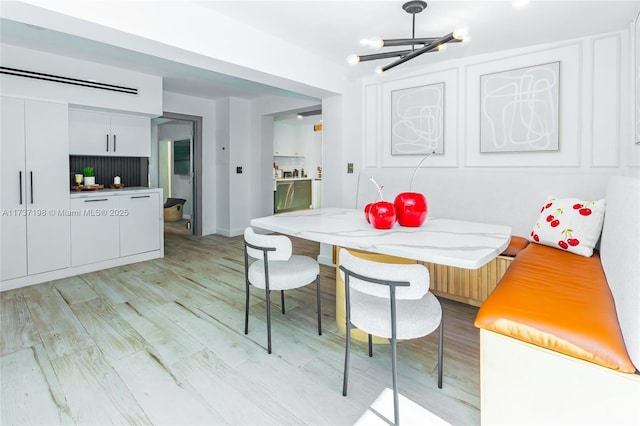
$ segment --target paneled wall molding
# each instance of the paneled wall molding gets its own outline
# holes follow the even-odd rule
[[[364,167],[377,167],[379,163],[379,145],[378,137],[381,133],[381,116],[380,118],[381,105],[380,98],[381,86],[376,84],[366,84],[363,89],[363,124],[362,133],[364,136]]]
[[[640,174],[639,166],[640,168],[640,13],[630,25],[629,33],[630,33],[628,49],[630,60],[627,68],[631,76],[633,76],[630,80],[630,86],[628,92],[632,93],[629,100],[626,104],[631,106],[630,125],[627,127],[631,133],[631,136],[629,148],[622,151],[624,156],[629,152],[629,162],[630,166],[635,167],[635,175]]]
[[[381,154],[381,166],[386,167],[413,167],[417,166],[425,154],[409,155],[391,155],[391,124],[392,104],[391,99],[393,91],[410,88],[417,88],[423,86],[444,83],[444,101],[443,105],[444,125],[444,153],[436,155],[429,159],[428,167],[457,167],[457,155],[456,144],[458,139],[457,130],[458,115],[457,110],[458,88],[458,77],[459,71],[456,67],[436,72],[382,83],[382,109],[381,113],[382,135],[378,138]]]
[[[627,48],[627,38],[632,37],[627,29],[555,43],[551,43],[430,64],[428,74],[424,72],[425,67],[408,67],[400,72],[379,77],[363,77],[362,82],[363,121],[362,129],[363,161],[365,167],[410,167],[415,163],[410,156],[391,156],[390,151],[390,118],[388,112],[390,108],[390,94],[392,90],[436,82],[434,77],[446,75],[446,92],[453,86],[458,95],[452,96],[447,92],[445,121],[453,119],[458,123],[453,131],[445,132],[445,155],[434,157],[431,166],[442,167],[468,167],[587,168],[619,168],[624,154],[620,145],[626,133],[621,130],[627,121],[623,105],[627,105],[628,95],[623,92],[629,76],[625,66],[633,57],[633,47]],[[560,84],[558,121],[559,139],[559,151],[490,153],[480,153],[480,79],[482,75],[543,64],[560,61]],[[632,165],[639,160],[633,157],[627,161]]]
[[[619,167],[620,163],[621,121],[621,88],[621,33],[599,37],[590,39],[591,59],[591,70],[590,91],[592,95],[590,128],[591,158],[591,167]]]
[[[582,63],[582,43],[576,43],[563,47],[546,50],[497,61],[486,62],[467,67],[467,72],[465,157],[465,165],[469,167],[576,167],[580,165],[581,117],[583,68]],[[480,79],[482,75],[554,62],[560,62],[560,77],[559,110],[557,114],[559,137],[559,151],[480,153]]]

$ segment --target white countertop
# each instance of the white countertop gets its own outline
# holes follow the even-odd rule
[[[87,197],[119,195],[124,193],[128,194],[143,193],[154,192],[158,192],[162,193],[162,188],[134,187],[125,187],[122,189],[113,189],[106,187],[104,189],[96,190],[77,191],[73,190],[69,193],[71,198],[87,198]]]
[[[307,177],[305,178],[279,178],[275,179],[276,182],[287,181],[293,181],[308,180],[312,180],[315,178]]]
[[[334,208],[325,208],[313,210],[299,211],[252,219],[250,224],[254,227],[323,243],[428,262],[470,269],[480,268],[501,253],[510,243],[511,227],[481,223],[429,217],[421,227],[416,228],[402,227],[396,223],[392,229],[386,230],[376,229],[365,220],[363,211],[358,210]]]

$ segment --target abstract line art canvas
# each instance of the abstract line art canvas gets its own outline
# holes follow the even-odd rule
[[[407,155],[426,154],[434,152],[440,154],[444,153],[444,83],[435,84],[418,87],[395,90],[391,92],[391,155]]]
[[[541,151],[557,151],[559,147],[559,133],[558,129],[559,107],[560,63],[556,62],[484,75],[480,77],[481,102],[480,137],[480,152],[485,153]]]

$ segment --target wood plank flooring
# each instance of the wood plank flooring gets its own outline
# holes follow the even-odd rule
[[[191,237],[182,227],[166,224],[164,258],[106,270],[1,293],[0,304],[0,423],[4,425],[49,424],[164,424],[277,425],[282,424],[353,425],[386,388],[391,388],[389,345],[375,345],[373,358],[367,357],[365,344],[357,343],[353,347],[348,397],[341,396],[345,338],[335,325],[335,270],[321,266],[323,321],[323,336],[317,336],[315,286],[286,292],[287,314],[280,314],[279,297],[273,297],[273,354],[266,353],[265,305],[263,292],[252,289],[249,334],[243,334],[245,292],[242,239],[217,236]],[[444,389],[437,389],[437,334],[399,344],[399,389],[403,396],[451,424],[470,425],[479,424],[479,334],[472,324],[478,308],[441,299],[445,318]],[[294,252],[316,257],[320,249],[316,243],[294,239]]]

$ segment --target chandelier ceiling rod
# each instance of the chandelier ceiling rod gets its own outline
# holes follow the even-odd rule
[[[381,73],[386,71],[425,53],[441,50],[444,44],[451,42],[462,42],[463,38],[459,35],[453,32],[441,37],[415,37],[415,18],[417,13],[420,13],[427,8],[427,2],[414,0],[404,3],[402,7],[406,12],[412,15],[412,38],[388,39],[376,39],[364,41],[374,48],[401,46],[411,45],[411,49],[363,55],[349,55],[347,62],[355,66],[358,62],[398,57],[399,59],[383,67],[377,67],[376,72]]]

